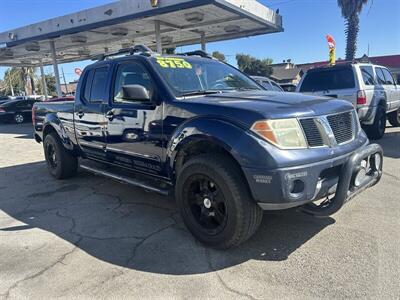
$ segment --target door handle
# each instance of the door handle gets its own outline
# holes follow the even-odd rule
[[[82,118],[84,116],[84,112],[83,111],[79,111],[75,114],[80,118]]]
[[[111,110],[112,111],[108,111],[105,115],[106,118],[110,121],[112,121],[114,117],[114,112]]]

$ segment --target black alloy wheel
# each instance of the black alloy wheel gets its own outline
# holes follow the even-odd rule
[[[185,208],[187,212],[195,222],[200,230],[209,235],[215,235],[221,232],[226,225],[227,219],[227,214],[226,201],[220,189],[208,176],[201,174],[197,175],[194,175],[187,179],[184,193],[187,204]]]

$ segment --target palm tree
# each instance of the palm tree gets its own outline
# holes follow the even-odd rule
[[[346,30],[345,28],[346,38],[346,60],[350,60],[350,61],[354,59],[357,48],[357,40],[359,29],[359,15],[363,7],[369,0],[338,0],[338,5],[341,9],[342,16],[345,18]]]

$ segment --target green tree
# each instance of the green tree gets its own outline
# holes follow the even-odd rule
[[[345,19],[345,23],[346,29],[345,28],[346,38],[346,60],[354,60],[357,48],[357,41],[359,29],[359,15],[361,12],[364,5],[367,4],[368,0],[337,0],[339,6],[341,10],[342,15]]]
[[[56,88],[56,83],[55,76],[52,74],[46,74],[45,77],[46,84],[49,96],[55,96],[57,95]],[[41,80],[38,81],[39,93],[43,95],[45,94],[45,92]]]
[[[212,51],[212,56],[217,59],[223,62],[226,62],[226,58],[224,54],[218,51],[214,51],[213,53]]]
[[[272,73],[272,69],[270,65],[272,64],[272,59],[268,58],[264,59],[258,59],[249,55],[241,54],[237,54],[236,57],[238,68],[243,72],[249,75],[257,76],[268,76]]]
[[[36,73],[36,69],[32,67],[12,67],[5,72],[4,80],[7,86],[7,91],[9,94],[20,93],[24,92],[26,95],[30,95],[34,93],[37,79]]]

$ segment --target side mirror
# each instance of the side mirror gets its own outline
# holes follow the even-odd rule
[[[133,84],[131,85],[126,85],[122,86],[122,98],[127,101],[150,101],[150,96],[147,90],[144,86],[140,85]]]

